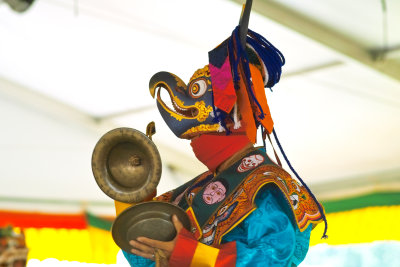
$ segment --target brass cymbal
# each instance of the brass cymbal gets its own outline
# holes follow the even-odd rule
[[[190,231],[191,224],[188,216],[183,209],[170,203],[157,201],[152,201],[148,202],[143,202],[128,208],[118,215],[113,224],[111,230],[114,241],[122,250],[129,252],[133,247],[129,244],[129,240],[136,240],[137,237],[146,237],[157,240],[164,241],[171,241],[176,235],[176,231],[172,219],[172,215],[176,215],[186,229]]]
[[[145,135],[136,129],[128,128],[117,128],[108,132],[100,138],[95,147],[92,156],[92,168],[93,174],[98,185],[105,194],[115,200],[126,203],[134,203],[141,202],[155,190],[159,182],[161,175],[161,160],[157,149],[153,142]]]

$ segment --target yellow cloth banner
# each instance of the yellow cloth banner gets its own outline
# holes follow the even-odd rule
[[[399,225],[400,217],[400,205],[395,206],[391,206],[371,207],[342,212],[332,213],[327,213],[328,229],[328,239],[322,241],[321,238],[324,227],[323,223],[319,224],[312,232],[310,243],[311,246],[321,243],[326,243],[330,245],[335,245],[361,243],[367,243],[379,240],[400,240],[400,229]]]
[[[110,232],[98,228],[90,227],[82,230],[78,229],[28,228],[24,230],[27,246],[29,248],[28,259],[34,259],[43,260],[47,258],[55,258],[59,260],[65,260],[92,263],[115,264],[117,254],[119,250],[112,239]],[[361,243],[367,243],[379,240],[400,240],[400,227],[397,226],[400,219],[400,205],[392,206],[371,207],[342,212],[332,213],[327,214],[328,226],[328,234],[329,238],[325,240],[320,240],[324,229],[322,222],[312,232],[310,243],[311,246],[321,243],[326,243],[330,245],[335,245]],[[208,261],[215,261],[215,256],[212,252],[213,257],[209,257]]]
[[[119,248],[115,245],[110,232],[94,227],[89,227],[83,230],[77,229],[33,228],[28,228],[24,230],[27,246],[29,250],[28,259],[34,259],[43,260],[47,258],[55,258],[59,260],[65,260],[91,263],[116,264],[116,258]]]

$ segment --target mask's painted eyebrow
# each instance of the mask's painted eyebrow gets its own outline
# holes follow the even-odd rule
[[[184,89],[178,86],[176,86],[175,89],[177,92],[184,94],[186,93],[186,89]]]

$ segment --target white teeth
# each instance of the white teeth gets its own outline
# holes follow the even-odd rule
[[[192,117],[196,117],[196,111],[189,109],[183,108],[178,105],[176,101],[172,96],[171,98],[170,92],[168,92],[169,96],[168,100],[169,99],[172,101],[168,103],[168,104],[162,101],[163,97],[164,96],[160,96],[160,101],[163,102],[166,107],[173,112],[175,111],[175,113],[180,115],[186,117],[190,116],[190,115],[186,115],[189,113],[187,112],[191,112],[191,118]],[[159,90],[161,90],[162,87],[161,86]],[[172,104],[172,109],[171,107]]]
[[[175,109],[175,110],[184,111],[186,110],[182,108],[177,105],[176,101],[173,100],[173,105]]]
[[[177,105],[175,101],[174,103],[174,107],[176,111],[180,112],[184,112],[186,110],[182,108]]]

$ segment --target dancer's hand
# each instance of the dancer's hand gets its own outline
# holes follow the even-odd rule
[[[176,215],[173,215],[172,220],[177,233],[176,237],[171,241],[165,242],[151,239],[144,237],[138,237],[137,240],[132,240],[128,243],[134,247],[131,251],[131,253],[154,261],[156,256],[156,250],[160,250],[163,255],[168,261],[175,247],[177,239],[178,234],[183,227],[182,223],[179,220]]]

